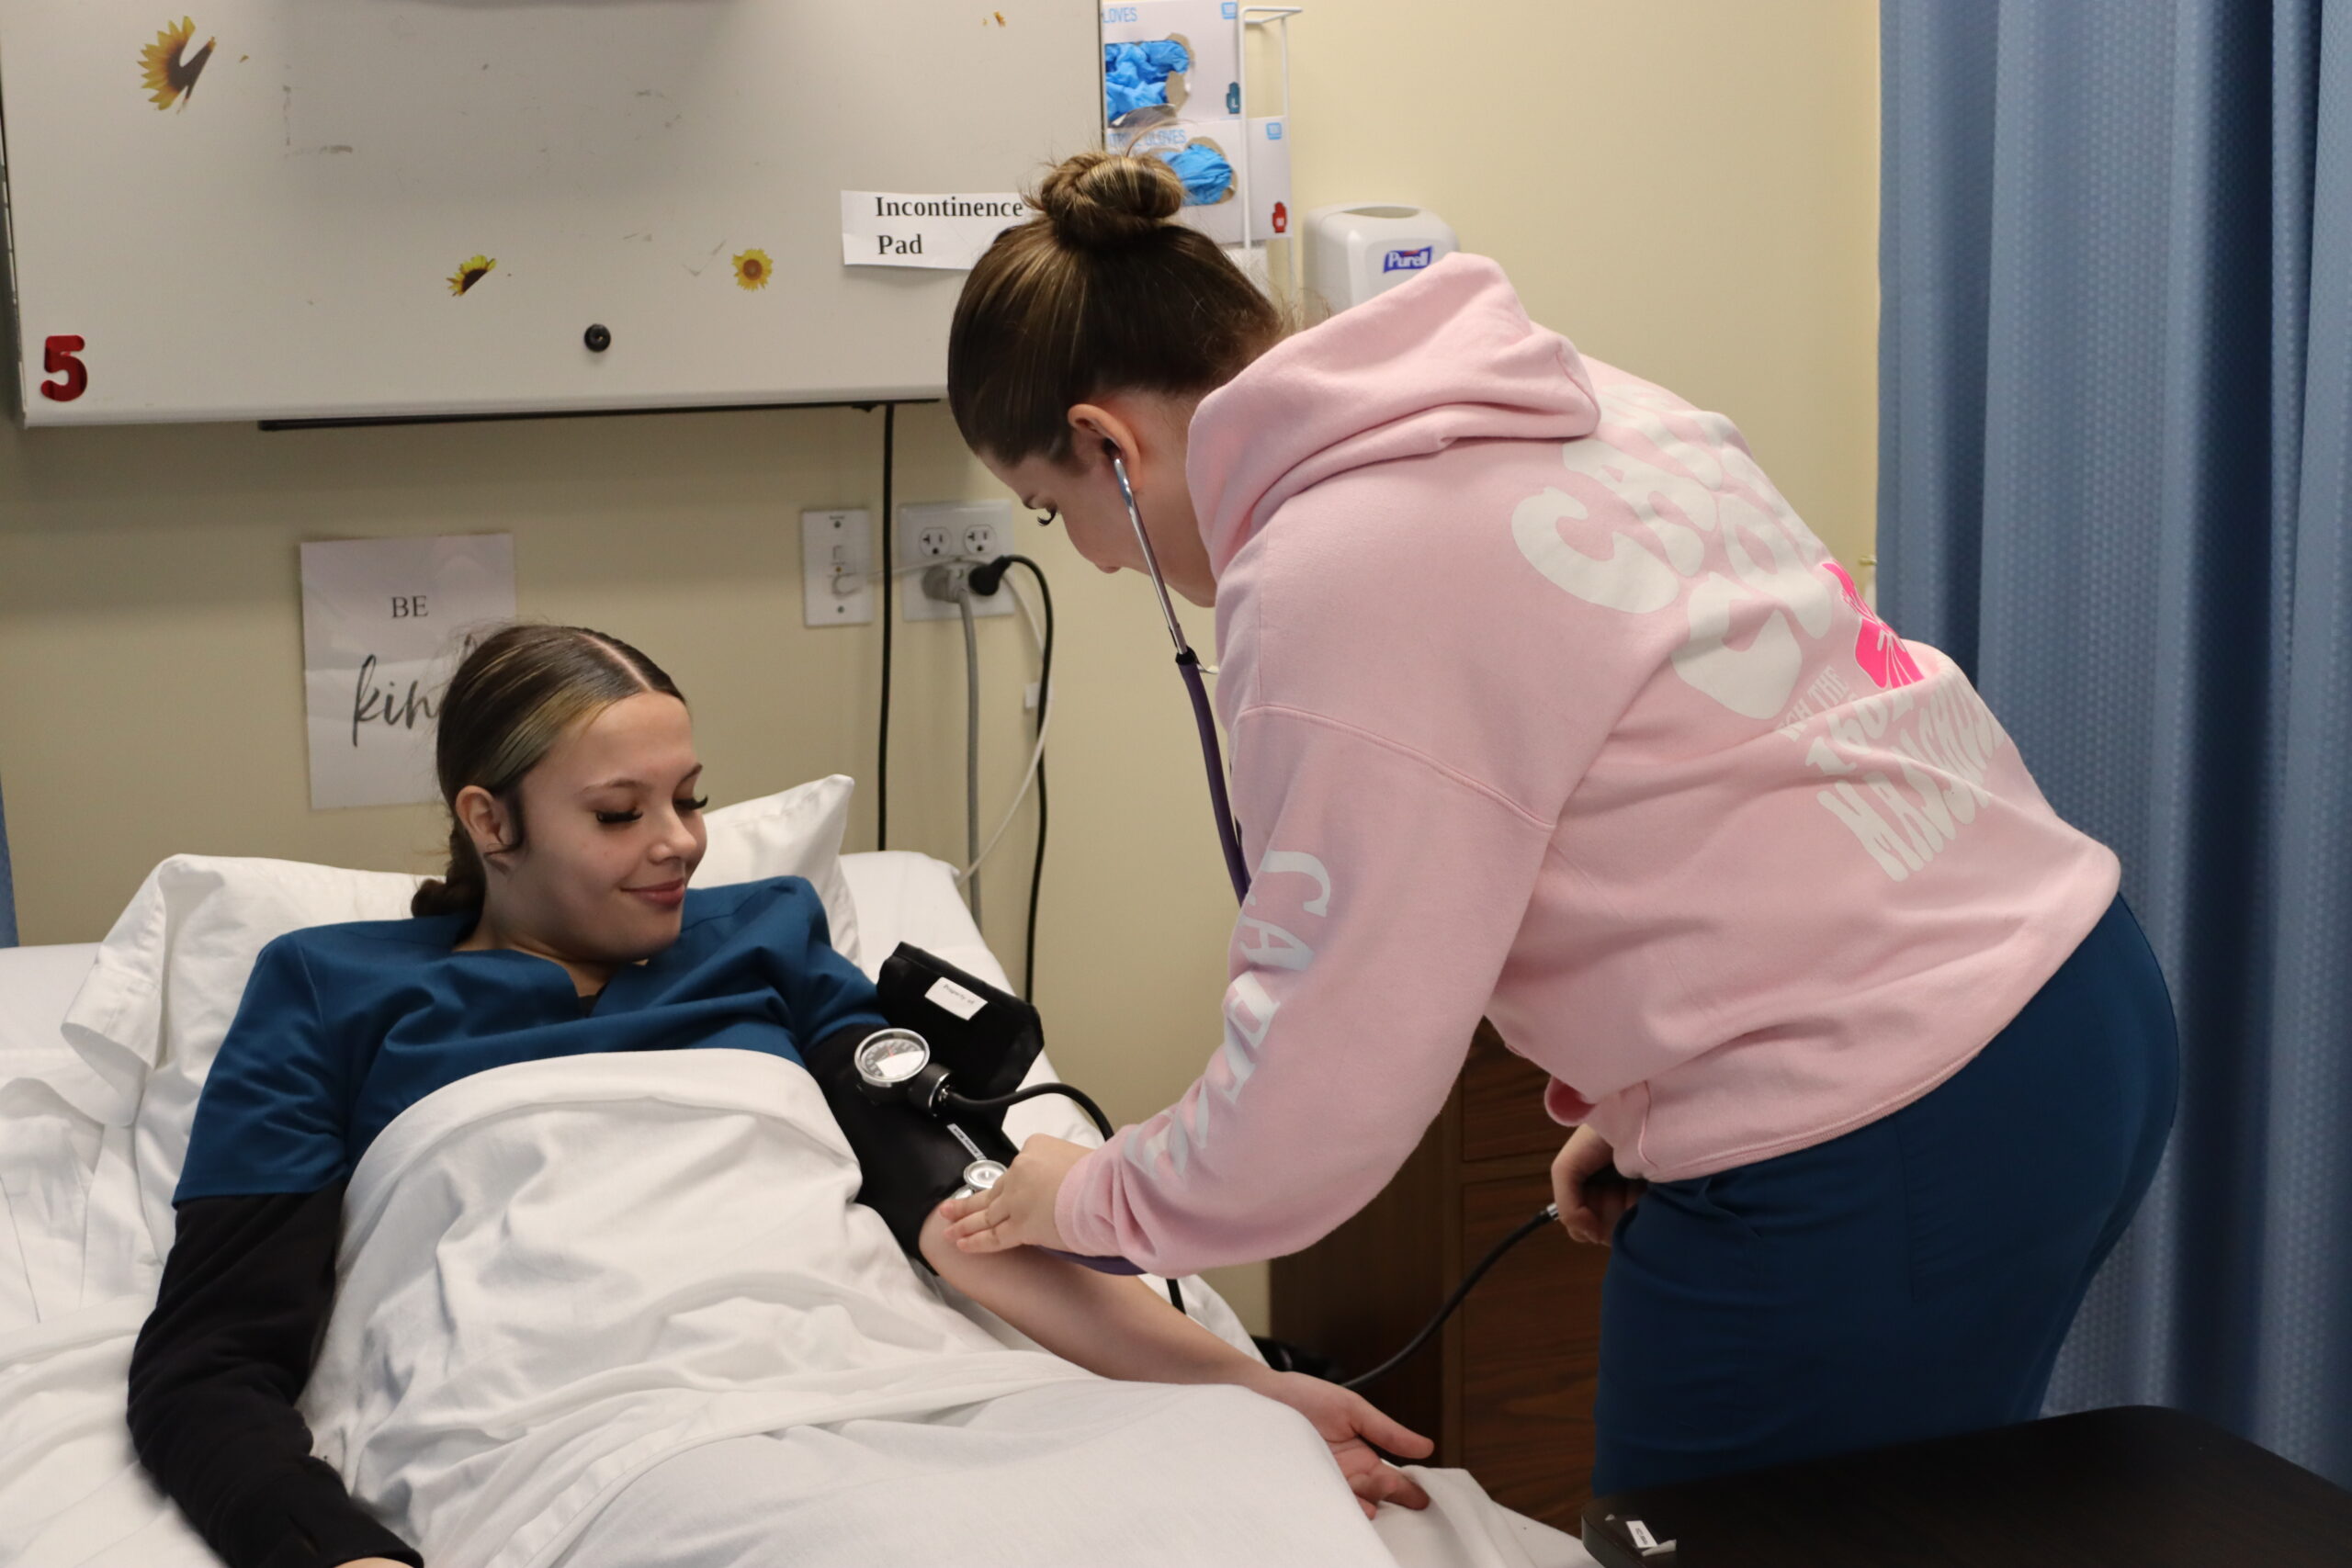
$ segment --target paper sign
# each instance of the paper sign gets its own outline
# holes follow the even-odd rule
[[[933,982],[925,994],[926,999],[960,1019],[968,1021],[987,1005],[983,998],[947,978],[942,977]]]
[[[846,191],[841,193],[843,265],[968,270],[1000,232],[1028,219],[1033,211],[1018,193],[928,194]]]
[[[437,800],[433,764],[435,721],[446,682],[470,643],[467,634],[513,620],[515,612],[513,543],[510,534],[307,543],[300,546],[311,796],[313,809]]]

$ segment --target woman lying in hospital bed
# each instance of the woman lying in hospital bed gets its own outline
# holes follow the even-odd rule
[[[854,1205],[858,1168],[797,1054],[881,1027],[871,984],[831,949],[817,897],[797,877],[686,893],[705,842],[687,710],[665,674],[631,648],[578,628],[512,627],[480,644],[453,680],[440,723],[438,773],[455,820],[449,876],[419,891],[414,919],[300,930],[264,948],[203,1091],[175,1201],[177,1233],[130,1367],[129,1418],[139,1457],[231,1568],[320,1568],[390,1562],[514,1568],[806,1563],[1363,1563],[1392,1561],[1367,1520],[1379,1502],[1427,1503],[1371,1446],[1418,1457],[1430,1446],[1343,1389],[1268,1369],[1177,1312],[1144,1285],[1036,1254],[963,1255],[925,1224],[921,1251],[944,1280],[1055,1354],[1012,1348],[954,1309],[910,1269],[877,1216]]]

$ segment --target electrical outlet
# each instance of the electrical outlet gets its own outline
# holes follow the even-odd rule
[[[863,509],[808,510],[801,514],[803,552],[804,624],[808,626],[871,624],[875,617],[874,541],[870,514]]]
[[[936,565],[950,569],[946,577],[932,581],[956,582],[968,569],[1000,554],[1010,536],[1012,509],[1009,501],[909,502],[899,509],[897,541],[903,567]],[[898,579],[902,620],[956,620],[961,615],[952,595],[935,597],[924,585],[929,573],[910,571]],[[1014,613],[1012,592],[1001,588],[995,594],[972,600],[976,615],[1006,615]]]

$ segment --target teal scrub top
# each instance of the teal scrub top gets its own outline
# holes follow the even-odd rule
[[[175,1202],[208,1197],[313,1192],[347,1179],[374,1138],[402,1111],[437,1089],[490,1068],[573,1055],[704,1047],[754,1050],[800,1062],[802,1047],[884,1027],[872,983],[832,948],[821,903],[807,880],[786,877],[686,893],[678,941],[643,964],[621,967],[593,1002],[581,998],[570,973],[553,961],[514,950],[452,951],[476,920],[472,914],[312,927],[277,938],[263,950],[200,1097]]]

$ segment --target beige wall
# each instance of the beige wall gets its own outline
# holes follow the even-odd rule
[[[1877,6],[1869,0],[1464,0],[1440,6],[1389,0],[1322,0],[1294,23],[1295,174],[1301,209],[1330,201],[1401,200],[1427,204],[1454,225],[1464,247],[1501,260],[1536,319],[1569,335],[1580,348],[1731,415],[1799,513],[1848,561],[1869,553],[1874,495],[1877,154]]]
[[[441,833],[427,807],[310,812],[303,748],[296,542],[306,538],[511,530],[524,614],[608,627],[662,660],[696,704],[698,739],[721,801],[832,771],[870,775],[879,665],[876,630],[800,626],[797,513],[806,507],[879,503],[880,415],[820,410],[276,434],[227,426],[0,434],[0,761],[25,942],[95,940],[153,861],[174,851],[264,854],[368,866],[426,868]],[[1437,7],[1395,0],[1320,0],[1294,25],[1297,207],[1370,198],[1427,202],[1512,273],[1534,314],[1594,353],[1734,415],[1795,506],[1849,563],[1870,551],[1873,481],[1876,17],[1869,0],[1688,0],[1673,6],[1494,0]],[[1021,526],[1021,543],[1054,573],[1065,641],[1039,987],[1057,1060],[1121,1118],[1143,1116],[1180,1093],[1215,1041],[1228,905],[1182,705],[1143,583],[1086,570],[1058,532]],[[961,846],[961,644],[954,622],[899,626],[891,841],[950,856]],[[1016,622],[982,623],[989,720],[983,760],[992,819],[1024,761],[1018,694],[1029,656]],[[901,411],[899,498],[924,501],[995,493],[936,407]],[[990,942],[1018,973],[1025,821],[985,879]],[[1262,1322],[1262,1269],[1220,1278],[1248,1318]],[[873,843],[869,789],[851,847]]]

